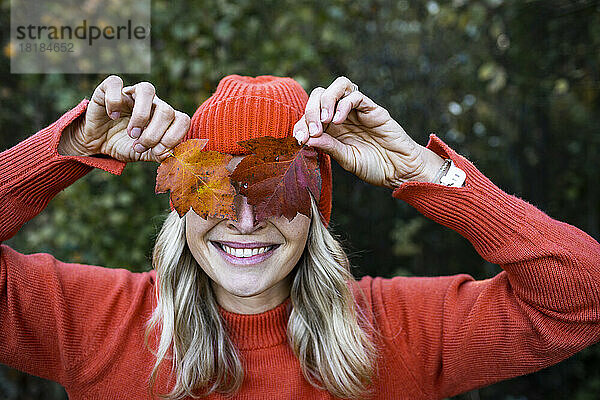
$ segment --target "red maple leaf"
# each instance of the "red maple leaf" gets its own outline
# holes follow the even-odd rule
[[[162,162],[157,171],[155,193],[162,193],[170,190],[171,203],[178,213],[180,217],[186,214],[190,208],[203,218],[212,217],[236,219],[234,204],[235,190],[229,178],[230,172],[226,167],[233,156],[213,151],[202,151],[209,139],[191,139],[181,143],[173,150],[172,155]]]
[[[310,216],[311,206],[309,191],[318,203],[321,187],[321,179],[319,171],[318,155],[315,149],[305,146],[299,146],[293,137],[289,137],[278,139],[268,136],[240,142],[238,144],[253,153],[243,158],[231,175],[231,179],[240,183],[239,192],[248,198],[248,203],[254,206],[255,219],[259,221],[274,216],[284,216],[290,221],[299,213]]]

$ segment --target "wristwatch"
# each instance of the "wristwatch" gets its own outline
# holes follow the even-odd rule
[[[444,163],[436,175],[433,183],[437,183],[449,187],[462,187],[466,179],[466,175],[464,171],[460,168],[456,167],[451,159],[446,159]]]

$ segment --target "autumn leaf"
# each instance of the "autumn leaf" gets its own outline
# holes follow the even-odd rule
[[[290,221],[299,213],[310,216],[311,206],[309,191],[318,202],[320,196],[321,182],[318,164],[318,155],[315,149],[305,146],[299,146],[293,137],[289,137],[278,139],[268,136],[240,142],[238,144],[253,153],[243,158],[231,175],[232,180],[240,183],[239,192],[247,197],[249,204],[253,205],[255,213],[255,219],[260,221],[273,216],[284,216]]]
[[[190,208],[203,218],[212,217],[236,219],[234,204],[235,190],[229,178],[230,172],[225,168],[233,156],[213,151],[202,151],[209,139],[191,139],[181,143],[173,150],[172,155],[162,162],[157,171],[155,192],[160,194],[169,190],[171,202],[180,217],[186,214]]]

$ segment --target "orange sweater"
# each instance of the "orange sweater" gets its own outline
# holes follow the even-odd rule
[[[432,135],[428,148],[452,160],[468,174],[465,188],[449,188],[427,183],[406,183],[392,193],[432,219],[451,228],[468,239],[483,258],[505,269],[492,279],[477,281],[466,275],[428,278],[364,278],[358,283],[367,297],[359,303],[383,335],[376,341],[380,353],[373,391],[375,399],[431,399],[449,396],[554,364],[600,339],[600,245],[579,229],[552,219],[528,203],[499,190],[470,163]],[[152,312],[155,272],[140,273],[62,262],[47,254],[23,255],[3,244],[0,256],[0,363],[61,383],[72,399],[148,399],[147,379],[155,359],[143,344],[144,325]],[[16,234],[22,224],[41,212],[54,195],[96,167],[119,174],[124,164],[109,158],[60,156],[56,149],[63,128],[86,110],[87,100],[82,102],[56,122],[16,146],[0,154],[0,242]],[[330,393],[316,389],[304,380],[297,361],[285,339],[290,298],[274,309],[258,315],[239,315],[220,310],[235,344],[240,348],[246,373],[244,383],[236,399],[332,399]],[[167,365],[161,371],[157,389],[165,393],[169,387]],[[225,398],[217,394],[210,399]]]

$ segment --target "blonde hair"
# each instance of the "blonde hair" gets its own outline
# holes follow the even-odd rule
[[[341,246],[322,223],[316,204],[313,199],[311,224],[305,250],[296,267],[290,294],[292,306],[287,328],[288,342],[299,360],[304,377],[315,387],[326,390],[338,398],[361,399],[367,397],[374,372],[377,353],[371,337],[375,331],[357,306],[350,286],[357,284],[350,271],[350,264]],[[155,355],[156,361],[149,380],[152,394],[159,368],[165,360],[172,360],[171,374],[176,373],[175,385],[171,392],[160,396],[169,399],[178,399],[188,396],[196,398],[214,393],[232,394],[238,391],[243,381],[244,373],[238,352],[225,330],[208,276],[197,263],[186,244],[185,221],[173,210],[167,217],[157,238],[153,253],[153,265],[157,272],[158,282],[156,289],[157,306],[147,324],[145,342],[148,347],[148,339],[154,329],[160,329],[160,337]]]

